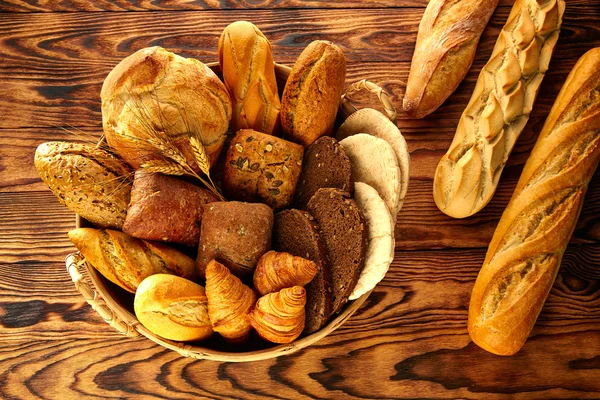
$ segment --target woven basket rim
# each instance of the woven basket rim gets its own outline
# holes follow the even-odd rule
[[[357,311],[370,295],[370,291],[359,298],[348,302],[340,313],[333,318],[321,329],[309,335],[296,340],[292,343],[278,345],[265,349],[242,352],[229,352],[217,350],[197,345],[191,345],[184,342],[178,342],[162,338],[148,330],[138,321],[137,317],[113,297],[105,279],[100,273],[87,262],[85,262],[85,268],[95,288],[112,311],[129,326],[136,330],[145,337],[162,346],[168,348],[188,357],[225,362],[245,362],[269,359],[296,352],[318,341],[338,328]],[[291,71],[291,67],[281,64],[275,63],[275,73],[277,78],[286,80]],[[94,227],[91,223],[76,215],[76,227]],[[221,71],[218,61],[204,64],[219,75]]]

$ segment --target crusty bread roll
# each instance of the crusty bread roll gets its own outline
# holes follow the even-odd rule
[[[228,89],[233,103],[232,129],[235,133],[240,129],[251,129],[268,134],[277,134],[280,126],[279,114],[281,106],[274,69],[271,45],[269,41],[255,25],[246,21],[236,21],[226,27],[220,38],[218,48],[219,63],[222,70],[224,82]]]
[[[306,147],[320,137],[326,135],[331,135],[344,86],[346,70],[346,61],[342,50],[332,42],[317,40],[309,44],[300,55],[294,65],[288,79],[282,95],[281,122],[284,133],[291,140],[301,144]]]
[[[141,324],[155,334],[167,339],[178,341],[204,340],[211,336],[213,332],[207,309],[207,296],[203,287],[193,282],[183,278],[166,274],[155,274],[144,279],[140,284],[135,294],[134,309],[136,316]]]
[[[403,102],[403,110],[413,118],[422,118],[436,110],[454,91],[465,76],[473,61],[479,39],[498,3],[498,0],[465,0],[461,1],[445,0],[430,0],[420,23],[410,71]]]
[[[434,177],[433,193],[437,207],[449,216],[463,218],[474,214],[483,208],[493,196],[506,161],[531,112],[541,82],[547,70],[553,50],[557,41],[565,7],[564,0],[516,0],[506,24],[501,31],[490,60],[482,69],[471,99],[460,119],[454,139],[448,151],[438,164]]]
[[[61,203],[98,227],[120,229],[124,223],[132,185],[130,168],[123,162],[111,154],[95,146],[64,142],[48,142],[38,146],[35,153],[34,164],[41,178],[49,187]]]
[[[600,46],[587,52],[577,63],[569,75],[558,96],[527,162],[513,195],[495,231],[482,268],[474,286],[469,307],[469,332],[475,344],[495,354],[510,355],[518,351],[527,339],[556,277],[563,253],[576,225],[588,184],[600,160],[600,103],[597,98],[600,88]]]
[[[135,168],[139,168],[143,163],[161,158],[159,148],[161,142],[167,141],[179,149],[189,164],[197,173],[201,172],[190,144],[190,138],[196,137],[203,145],[212,165],[216,162],[223,145],[231,116],[232,109],[230,97],[225,86],[212,70],[199,61],[191,58],[184,58],[159,47],[152,47],[140,50],[122,60],[109,74],[105,80],[101,91],[103,127],[108,144],[119,156]]]
[[[159,273],[176,275],[191,280],[195,279],[195,264],[192,259],[180,252],[164,244],[138,239],[119,231],[88,228],[79,228],[68,232],[69,238],[90,264],[106,278],[117,285],[130,292],[134,293],[141,282],[148,276]]]

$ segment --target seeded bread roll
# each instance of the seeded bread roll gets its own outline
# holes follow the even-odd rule
[[[293,200],[297,182],[301,172],[304,149],[300,145],[269,135],[248,129],[239,131],[232,140],[227,153],[224,170],[223,188],[229,198],[249,202],[262,202],[277,210],[285,208],[291,204]]]
[[[481,72],[471,99],[460,119],[454,139],[447,153],[442,158],[435,171],[433,192],[436,205],[441,211],[454,218],[463,218],[477,213],[490,201],[496,189],[503,169],[515,143],[527,122],[541,83],[546,72],[560,31],[565,5],[564,0],[516,0],[506,24],[501,31],[490,59]]]
[[[215,259],[227,267],[236,276],[243,278],[251,275],[260,257],[271,249],[271,237],[274,217],[272,209],[265,204],[231,201],[229,202],[217,202],[204,205],[204,212],[202,222],[200,242],[197,260],[197,271],[199,276],[205,277],[205,271],[209,262]]]
[[[591,50],[581,57],[569,75],[558,96],[526,164],[512,197],[496,228],[482,267],[474,286],[470,302],[468,327],[470,335],[475,343],[486,350],[499,355],[515,354],[524,344],[532,329],[555,280],[565,249],[574,230],[581,210],[588,185],[600,160],[600,104],[598,97],[600,90],[600,47]]]
[[[346,62],[342,50],[331,42],[319,40],[311,42],[300,55],[293,67],[286,84],[282,97],[281,121],[284,134],[293,141],[302,144],[305,148],[322,136],[326,135],[331,136],[344,85],[346,70]]]
[[[223,72],[224,82],[231,95],[233,106],[232,129],[235,133],[240,129],[251,129],[268,134],[277,134],[280,126],[279,114],[281,107],[275,74],[271,46],[270,42],[254,24],[246,21],[236,21],[226,27],[220,38],[218,47],[219,63]]]
[[[79,228],[68,232],[69,238],[91,265],[101,273],[104,277],[128,291],[134,293],[141,282],[148,276],[160,273],[176,275],[191,280],[195,279],[195,269],[194,261],[182,253],[164,244],[137,239],[119,231],[88,228]]]
[[[190,246],[197,246],[199,242],[201,221],[203,210],[202,205],[220,200],[214,194],[193,184],[174,177],[157,173],[147,173],[143,169],[136,171],[131,196],[131,200],[123,229],[126,234],[142,239],[178,243]]]
[[[130,168],[123,162],[111,154],[94,146],[76,143],[60,142],[49,142],[39,145],[35,153],[34,164],[42,180],[47,184],[59,201],[70,209],[98,227],[120,229],[124,224],[132,186]]]
[[[185,341],[204,340],[211,336],[213,332],[212,326],[208,315],[207,298],[203,287],[189,280],[172,275],[162,274],[155,274],[144,279],[140,284],[136,292],[134,303],[134,308],[136,316],[142,325],[155,334],[167,339],[178,341]]]
[[[479,39],[498,3],[498,0],[430,0],[427,6],[420,23],[410,71],[403,102],[403,110],[413,118],[422,118],[436,110],[454,91],[467,73],[473,61]]]

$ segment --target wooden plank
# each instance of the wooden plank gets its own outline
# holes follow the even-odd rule
[[[75,12],[79,11],[94,12],[110,11],[114,12],[125,11],[171,11],[199,10],[272,9],[340,8],[385,8],[416,7],[425,8],[427,0],[404,0],[400,6],[398,0],[349,0],[343,1],[311,0],[310,2],[299,0],[264,0],[259,2],[246,0],[153,0],[146,0],[133,2],[124,0],[97,0],[92,2],[85,0],[66,0],[49,2],[38,0],[33,1],[15,0],[2,0],[0,4],[0,12]],[[569,5],[590,4],[585,0],[569,0]],[[499,6],[512,6],[513,0],[501,0]]]
[[[11,397],[23,384],[33,395],[53,397],[55,393],[106,396],[144,395],[186,399],[192,394],[204,396],[296,398],[300,397],[325,398],[332,389],[342,396],[377,397],[418,397],[426,393],[432,397],[500,398],[499,392],[522,398],[545,396],[572,398],[594,397],[599,394],[597,344],[600,339],[600,245],[588,245],[568,249],[561,271],[529,340],[518,354],[512,357],[495,357],[471,343],[466,329],[467,309],[473,283],[485,253],[484,249],[440,251],[399,251],[388,274],[361,309],[339,329],[313,346],[291,356],[247,364],[226,364],[185,359],[146,340],[122,338],[90,311],[88,306],[76,301],[74,288],[61,272],[62,264],[27,263],[0,266],[0,282],[6,282],[0,291],[2,347],[0,354],[0,391],[3,398]],[[367,383],[378,376],[378,387]],[[205,376],[220,376],[219,380],[207,380]],[[38,272],[37,280],[27,280]]]

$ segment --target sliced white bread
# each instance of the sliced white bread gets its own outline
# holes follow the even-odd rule
[[[365,263],[360,275],[359,279],[353,291],[350,295],[349,299],[354,300],[373,289],[385,276],[394,257],[394,220],[383,200],[375,189],[367,184],[360,182],[356,182],[354,188],[354,199],[358,207],[363,212],[368,230],[368,244],[365,259]]]
[[[348,137],[339,142],[350,160],[352,173],[352,182],[364,182],[375,188],[381,197],[385,202],[391,214],[395,217],[398,207],[401,201],[400,195],[401,187],[401,172],[394,151],[387,141],[368,134],[357,134]]]
[[[400,195],[400,200],[398,204],[394,209],[390,209],[394,217],[401,208],[407,191],[410,173],[410,157],[405,139],[396,125],[380,112],[374,109],[366,108],[357,111],[350,115],[340,127],[336,134],[336,139],[340,141],[350,136],[361,133],[366,133],[379,138],[383,139],[390,144],[395,154],[401,172]]]

